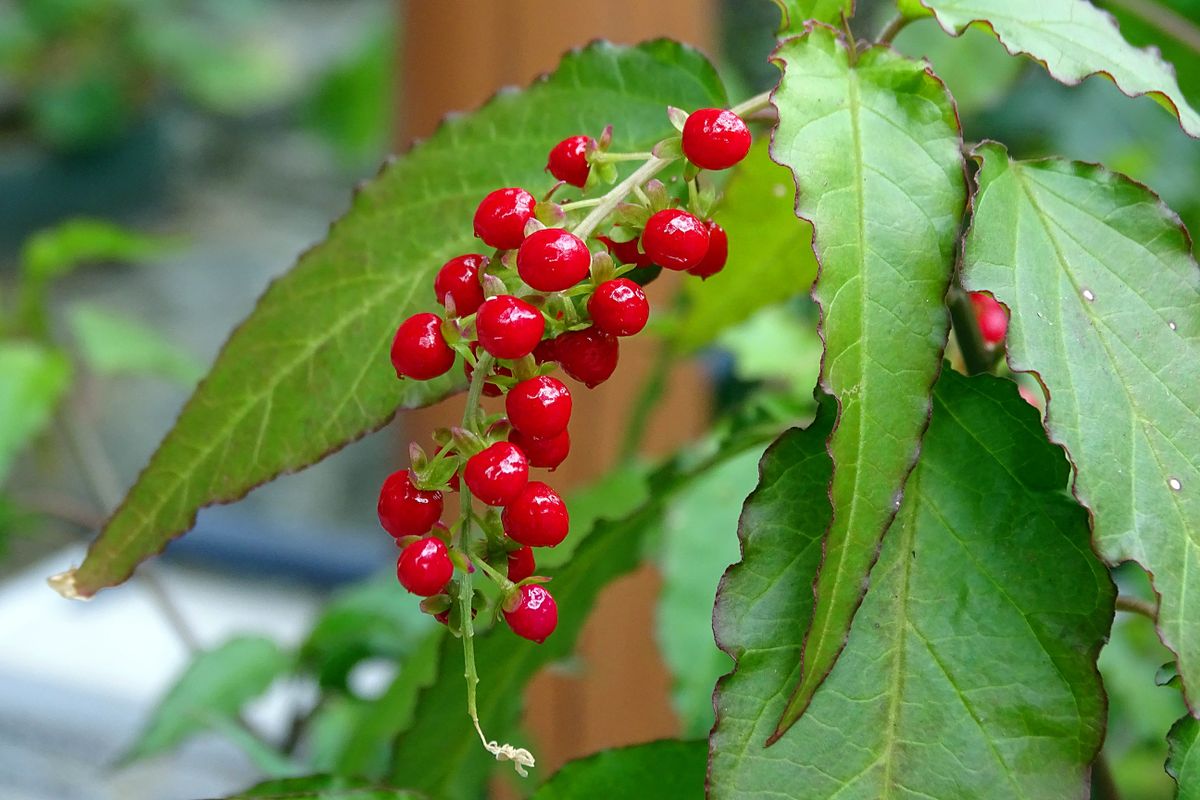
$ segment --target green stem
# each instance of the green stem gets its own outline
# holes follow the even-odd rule
[[[744,117],[753,114],[770,106],[771,91],[767,91],[749,98],[741,103],[732,107],[730,110],[739,116]]]
[[[501,574],[490,565],[482,558],[471,558],[472,562],[482,569],[497,585],[504,592],[512,583],[507,577]]]
[[[913,20],[902,14],[898,14],[889,21],[881,31],[877,39],[878,44],[890,45],[899,33],[905,27]]]
[[[591,160],[595,163],[631,161],[644,161],[653,157],[653,153],[647,152],[615,153],[597,152],[592,153]]]
[[[635,186],[639,187],[671,163],[675,159],[664,159],[652,156],[646,162],[605,194],[600,202],[574,230],[575,235],[582,239],[588,238],[603,221],[632,190]]]
[[[967,293],[956,287],[951,287],[947,298],[953,323],[954,334],[959,346],[968,374],[973,375],[988,371],[993,363],[994,356],[988,349],[979,329],[973,306]]]
[[[602,202],[602,198],[593,198],[569,202],[560,205],[559,207],[562,211],[567,212],[594,207]]]
[[[1157,621],[1157,610],[1155,605],[1140,598],[1126,595],[1118,595],[1115,602],[1115,608],[1120,611],[1138,614],[1152,621]]]

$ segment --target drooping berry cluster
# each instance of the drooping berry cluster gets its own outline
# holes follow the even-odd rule
[[[403,588],[424,598],[421,608],[458,631],[462,623],[462,581],[455,578],[456,569],[470,575],[477,566],[500,588],[498,610],[515,634],[540,643],[555,630],[558,608],[537,572],[534,548],[558,546],[569,533],[569,514],[564,500],[550,485],[530,477],[531,467],[554,471],[570,452],[571,388],[552,373],[557,370],[590,388],[611,377],[619,359],[619,339],[640,333],[649,322],[650,306],[642,286],[665,268],[708,278],[725,267],[727,235],[709,216],[716,195],[698,182],[699,169],[726,169],[742,159],[750,147],[750,133],[740,117],[722,109],[702,109],[685,118],[671,110],[682,136],[660,144],[645,160],[657,170],[681,153],[690,161],[677,199],[664,183],[652,178],[599,198],[556,203],[549,198],[569,186],[586,191],[617,180],[616,162],[631,160],[631,154],[609,154],[610,128],[597,139],[582,135],[567,138],[550,150],[547,170],[559,181],[540,202],[524,188],[500,188],[483,197],[474,214],[474,233],[493,254],[465,254],[445,262],[434,280],[434,293],[445,314],[418,313],[399,325],[390,355],[400,379],[432,380],[448,373],[460,357],[472,385],[463,426],[434,432],[438,450],[430,457],[414,443],[410,466],[385,479],[377,505],[380,522],[402,548],[396,569]],[[442,525],[445,494],[462,490],[488,508],[481,513],[465,497],[458,523]],[[477,406],[479,395],[504,396],[504,414],[488,416]],[[474,540],[468,531],[477,522],[484,535]],[[469,601],[473,617],[481,601],[473,595]]]

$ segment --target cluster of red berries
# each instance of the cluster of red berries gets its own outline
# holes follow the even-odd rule
[[[651,180],[635,189],[642,202],[612,203],[604,235],[591,235],[598,225],[568,231],[569,214],[599,205],[601,201],[551,202],[554,192],[567,186],[583,189],[617,178],[613,160],[605,157],[611,134],[565,138],[550,151],[547,170],[559,181],[540,202],[524,188],[501,188],[485,196],[474,214],[474,234],[495,253],[461,255],[445,263],[434,280],[434,292],[445,314],[419,313],[402,322],[396,333],[390,355],[398,377],[427,381],[449,372],[458,358],[481,394],[504,397],[504,415],[486,416],[470,411],[463,427],[435,431],[438,450],[431,458],[413,444],[410,468],[393,473],[383,483],[378,506],[379,521],[402,548],[397,567],[399,581],[409,592],[424,597],[422,608],[456,630],[461,623],[453,600],[455,568],[473,573],[477,564],[499,585],[501,615],[517,635],[541,643],[557,625],[557,605],[536,572],[534,548],[558,546],[569,533],[569,515],[563,499],[546,483],[530,479],[530,468],[555,469],[568,455],[572,394],[566,383],[551,374],[556,368],[590,388],[612,376],[619,357],[619,338],[638,334],[648,323],[650,307],[641,285],[662,267],[708,278],[722,269],[728,252],[725,232],[708,218],[695,169],[724,169],[740,161],[750,149],[750,133],[741,118],[726,109],[702,109],[687,117],[676,146],[692,164],[685,172],[692,212],[680,207],[661,182]],[[472,543],[441,522],[444,493],[460,491],[461,484],[489,510],[469,517],[479,522],[485,537]],[[589,250],[589,237],[604,247]]]

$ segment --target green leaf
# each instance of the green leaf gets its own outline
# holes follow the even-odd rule
[[[119,262],[143,262],[159,256],[168,250],[170,242],[160,237],[149,236],[100,220],[82,218],[67,221],[51,228],[40,231],[28,239],[23,247],[21,257],[23,273],[28,279],[41,283],[60,277],[86,263],[106,261]]]
[[[160,333],[137,322],[93,306],[79,304],[70,310],[68,320],[80,349],[82,357],[88,368],[100,375],[114,375],[129,374],[158,376],[189,386],[195,384],[203,374],[203,368],[191,354],[167,342]]]
[[[803,33],[807,20],[814,20],[841,27],[843,16],[848,19],[854,15],[854,0],[773,0],[781,12],[781,20],[778,35],[781,39]]]
[[[947,37],[931,18],[907,25],[896,38],[894,47],[900,52],[911,57],[923,57],[929,61],[935,73],[946,85],[957,106],[960,116],[967,117],[995,105],[1009,93],[1025,65],[1024,60],[1011,58],[1005,49],[984,29],[969,26],[960,38]]]
[[[1011,310],[1007,355],[1014,370],[1036,372],[1050,396],[1046,425],[1052,439],[1065,445],[1076,468],[1074,493],[1091,511],[1097,552],[1112,564],[1134,559],[1150,572],[1160,598],[1159,629],[1162,640],[1177,655],[1188,698],[1200,685],[1200,550],[1200,384],[1194,373],[1200,358],[1200,274],[1177,218],[1145,187],[1093,165],[1061,161],[1013,162],[1001,146],[989,143],[977,151],[982,162],[973,224],[965,243],[963,281],[967,289],[990,291]]]
[[[589,757],[573,761],[565,765],[534,793],[532,800],[589,800],[597,798],[652,797],[656,800],[693,800],[704,795],[706,747],[703,741],[662,740],[645,744],[606,750]]]
[[[823,346],[816,329],[815,306],[809,320],[795,308],[785,305],[777,305],[762,310],[741,325],[725,331],[717,340],[717,344],[731,354],[734,360],[734,374],[742,381],[768,381],[776,383],[796,397],[810,396],[818,380]]]
[[[1166,766],[1168,772],[1178,784],[1177,800],[1200,800],[1200,722],[1188,715],[1180,719],[1171,729],[1168,736],[1170,751]]]
[[[838,401],[840,412],[828,445],[836,467],[830,488],[834,512],[815,589],[817,601],[803,653],[800,682],[779,724],[782,732],[800,716],[841,652],[882,538],[898,508],[906,479],[915,462],[929,415],[931,387],[940,368],[949,325],[944,300],[952,269],[965,192],[960,134],[953,105],[942,84],[921,65],[880,46],[861,51],[854,63],[838,33],[816,25],[806,35],[784,42],[776,52],[784,74],[773,99],[781,118],[772,143],[772,157],[794,170],[797,186],[796,214],[813,222],[817,255],[822,265],[813,295],[822,308],[822,331],[826,349],[820,385]]]
[[[812,225],[795,217],[793,206],[792,178],[788,171],[771,161],[764,142],[753,148],[725,189],[725,196],[715,218],[727,232],[731,244],[726,269],[705,281],[687,281],[682,289],[688,303],[674,334],[675,344],[683,351],[693,351],[710,343],[723,331],[749,318],[759,309],[809,291],[818,269],[812,249]]]
[[[1012,54],[1027,54],[1037,61],[1057,80],[1074,86],[1090,76],[1099,74],[1111,80],[1125,94],[1132,97],[1147,95],[1176,116],[1185,132],[1194,137],[1200,137],[1200,114],[1189,105],[1177,83],[1172,66],[1163,61],[1156,50],[1136,48],[1124,40],[1112,16],[1083,0],[921,0],[922,5],[930,9],[945,31],[958,36],[972,23],[981,23],[989,27]]]
[[[360,189],[347,216],[332,226],[329,237],[269,288],[250,317],[237,329],[141,476],[78,568],[56,581],[66,595],[85,597],[128,578],[135,566],[191,527],[199,507],[234,500],[283,472],[300,469],[388,421],[399,406],[412,407],[440,398],[461,383],[461,370],[431,382],[397,381],[387,355],[397,324],[416,311],[436,308],[431,279],[442,263],[454,255],[479,249],[470,224],[478,200],[495,187],[523,185],[538,193],[552,182],[544,171],[546,151],[565,135],[616,125],[615,149],[642,150],[672,131],[664,108],[723,105],[723,89],[711,65],[697,52],[663,39],[630,49],[599,42],[567,55],[556,72],[524,92],[502,92],[479,112],[447,121],[436,133]]]
[[[44,430],[71,380],[70,361],[61,353],[27,341],[0,341],[0,418],[3,422],[0,426],[0,485],[5,480],[15,458],[27,444]]]
[[[369,782],[328,775],[318,775],[306,777],[273,780],[262,783],[231,796],[226,800],[421,800],[422,796],[408,791],[375,787]]]
[[[170,750],[192,735],[211,728],[216,718],[233,719],[245,703],[263,693],[279,677],[291,668],[291,659],[273,640],[255,636],[241,636],[229,640],[215,649],[205,651],[196,656],[156,709],[144,729],[121,760],[128,761],[144,758]]]
[[[835,410],[827,400],[809,430],[787,432],[763,458],[761,485],[747,502],[741,522],[744,560],[726,575],[715,613],[716,636],[739,665],[717,688],[718,723],[711,741],[711,798],[787,797],[809,800],[902,797],[948,800],[1006,797],[1053,800],[1083,796],[1091,763],[1101,744],[1106,706],[1095,660],[1111,623],[1115,593],[1107,572],[1089,550],[1086,514],[1064,491],[1070,470],[1060,449],[1047,442],[1035,410],[1019,398],[1016,385],[990,375],[967,379],[946,369],[936,388],[932,421],[894,529],[885,541],[870,586],[840,661],[797,724],[772,747],[762,749],[787,698],[777,692],[781,676],[794,675],[804,622],[813,609],[810,585],[820,559],[821,533],[831,513],[824,487],[832,466],[823,444]]]

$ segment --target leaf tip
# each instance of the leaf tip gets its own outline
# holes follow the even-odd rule
[[[69,570],[51,576],[47,578],[48,585],[63,598],[71,600],[88,601],[92,599],[91,597],[80,593],[77,588],[76,581],[77,566],[72,566]]]

